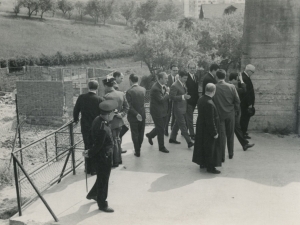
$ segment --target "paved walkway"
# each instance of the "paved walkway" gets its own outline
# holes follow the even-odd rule
[[[118,224],[123,225],[173,224],[238,225],[281,225],[300,224],[300,139],[294,135],[281,138],[275,135],[254,133],[251,139],[256,143],[255,147],[244,152],[236,139],[234,158],[230,160],[226,156],[226,161],[220,169],[222,173],[218,175],[207,174],[205,170],[200,170],[198,166],[191,162],[193,150],[188,149],[183,137],[179,136],[180,145],[167,144],[166,146],[170,151],[169,155],[157,151],[157,140],[151,147],[145,139],[140,159],[133,155],[131,138],[127,133],[123,145],[124,149],[129,149],[128,153],[122,155],[124,165],[112,170],[109,189],[108,203],[116,212],[109,214],[99,211],[95,202],[86,200],[85,179],[83,167],[79,168],[76,176],[71,175],[64,179],[60,185],[56,185],[43,195],[59,219],[58,224],[74,225],[78,224],[87,225],[92,224],[111,225]],[[10,224],[40,224],[44,223],[57,224],[39,199],[25,210],[22,217],[17,216],[10,220]],[[95,176],[88,178],[89,188],[94,184]]]

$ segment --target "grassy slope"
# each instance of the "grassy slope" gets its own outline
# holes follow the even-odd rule
[[[1,42],[0,49],[0,58],[4,58],[23,55],[27,56],[31,55],[38,56],[42,53],[46,55],[55,54],[58,50],[64,53],[77,52],[85,53],[90,52],[99,52],[107,50],[114,50],[128,48],[133,44],[136,38],[132,31],[125,27],[121,26],[98,26],[88,25],[72,24],[74,21],[55,19],[48,19],[44,21],[36,20],[29,20],[24,17],[8,17],[4,15],[0,15],[0,38]]]

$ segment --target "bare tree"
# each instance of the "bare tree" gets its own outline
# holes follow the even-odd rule
[[[126,24],[127,26],[128,22],[131,18],[133,18],[135,11],[135,2],[133,1],[129,3],[123,3],[120,8],[121,14],[126,20]]]

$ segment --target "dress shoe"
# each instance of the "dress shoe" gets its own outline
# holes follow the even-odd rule
[[[97,197],[95,196],[87,196],[86,198],[89,200],[93,200],[97,201]]]
[[[169,136],[168,130],[165,130],[164,134],[165,136]]]
[[[194,142],[195,138],[195,135],[190,135],[190,137]]]
[[[247,135],[244,135],[244,138],[247,139],[251,139],[251,137]]]
[[[232,159],[233,157],[233,155],[229,155],[229,159]]]
[[[94,170],[92,173],[91,171],[91,176],[93,176],[97,174]]]
[[[177,141],[178,140],[169,139],[169,143],[180,144],[182,143]]]
[[[152,138],[151,138],[149,133],[147,133],[146,136],[148,139],[149,144],[152,145],[153,145],[153,143]]]
[[[165,148],[161,149],[158,150],[165,153],[170,153],[168,152],[170,151]]]
[[[222,163],[226,162],[225,161],[225,159],[222,159]]]
[[[127,152],[127,150],[122,150],[121,153],[123,154]]]
[[[220,174],[221,172],[215,168],[210,168],[212,169],[207,169],[208,174],[209,173],[216,174]]]
[[[112,167],[118,167],[120,165],[118,164],[113,164]]]
[[[108,207],[103,207],[99,208],[99,210],[109,213],[111,213],[115,211],[111,208],[107,206]]]
[[[137,157],[140,157],[140,153],[135,153],[133,154]]]
[[[193,142],[189,142],[188,144],[188,148],[190,148],[195,145],[194,144]]]
[[[243,146],[243,150],[245,151],[249,148],[253,147],[255,144],[248,144],[250,143],[247,144]]]

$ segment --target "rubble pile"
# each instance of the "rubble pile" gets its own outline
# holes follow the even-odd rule
[[[1,92],[0,90],[0,104],[15,104],[15,98],[13,94],[14,93]]]

